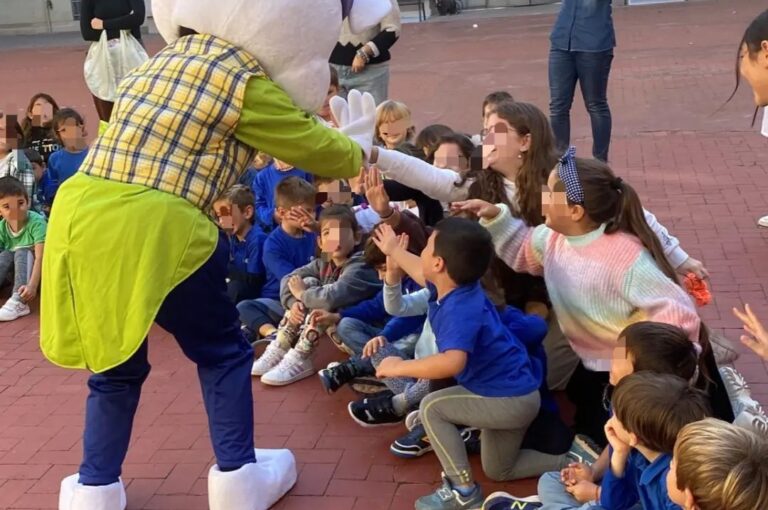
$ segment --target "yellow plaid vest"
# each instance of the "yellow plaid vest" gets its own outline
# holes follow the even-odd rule
[[[255,150],[235,138],[234,133],[241,114],[247,82],[251,77],[264,74],[258,63],[251,55],[221,39],[208,35],[194,35],[181,38],[129,74],[121,83],[109,126],[91,149],[80,170],[89,175],[120,182],[143,185],[185,198],[205,212],[209,212],[215,200],[244,172],[255,156]]]

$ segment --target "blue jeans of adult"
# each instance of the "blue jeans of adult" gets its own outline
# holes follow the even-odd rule
[[[603,161],[608,160],[612,126],[612,118],[607,99],[607,87],[613,56],[613,50],[594,52],[569,51],[552,48],[549,55],[550,118],[553,131],[560,151],[564,152],[570,143],[570,112],[577,82],[580,87],[586,108],[590,116],[593,138],[593,156]]]
[[[255,461],[253,430],[253,404],[250,372],[253,360],[253,350],[240,330],[237,310],[227,295],[226,279],[230,245],[222,232],[214,253],[198,270],[169,293],[158,312],[156,322],[174,336],[186,356],[197,365],[214,453],[218,464],[223,471],[232,471]],[[90,376],[88,383],[90,393],[87,399],[84,439],[84,457],[79,470],[80,482],[85,485],[106,485],[117,482],[128,449],[134,417],[139,403],[141,388],[151,369],[148,359],[148,343],[146,339],[134,355],[118,367]]]
[[[362,93],[369,92],[373,97],[377,105],[388,99],[389,69],[389,62],[367,65],[360,73],[353,73],[351,65],[330,64],[337,70],[340,85],[339,96],[346,98],[349,91],[355,89]]]

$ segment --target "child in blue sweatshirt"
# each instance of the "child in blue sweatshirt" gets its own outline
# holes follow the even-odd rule
[[[223,197],[214,204],[214,210],[219,220],[220,226],[226,230],[231,231],[230,240],[230,261],[228,275],[228,293],[230,298],[235,304],[246,299],[252,299],[260,295],[265,276],[265,272],[262,260],[263,247],[265,242],[266,236],[261,230],[254,226],[253,194],[248,187],[241,185],[235,185],[226,192]]]
[[[481,455],[484,472],[493,479],[502,479],[518,460],[519,447],[530,424],[538,414],[540,406],[539,388],[542,380],[534,370],[525,346],[502,322],[495,306],[487,297],[479,282],[488,269],[493,253],[492,239],[476,221],[459,218],[449,218],[438,223],[420,257],[409,254],[387,224],[379,228],[374,237],[378,246],[388,257],[387,284],[395,284],[395,265],[430,290],[428,318],[435,335],[438,353],[411,361],[389,356],[377,366],[377,377],[406,377],[435,380],[455,378],[458,385],[430,393],[420,404],[420,416],[443,469],[443,487],[434,493],[418,499],[415,505],[416,510],[468,509],[481,507],[483,500],[482,491],[474,480],[458,424],[482,429]]]
[[[281,225],[271,232],[264,243],[262,259],[266,274],[266,279],[258,298],[239,302],[237,306],[240,314],[240,319],[249,338],[256,336],[263,338],[273,337],[286,312],[280,301],[280,285],[283,278],[297,269],[306,265],[314,259],[316,250],[316,236],[311,225],[306,225],[297,219],[296,210],[302,210],[309,215],[313,214],[315,203],[315,187],[301,177],[288,177],[280,182],[275,189],[276,215]]]
[[[276,211],[276,188],[283,180],[292,177],[298,177],[312,184],[313,180],[312,175],[302,170],[293,167],[281,161],[274,160],[255,175],[251,187],[255,197],[256,217],[258,222],[264,230],[269,232],[275,228],[278,220],[275,215]]]
[[[60,186],[77,172],[88,153],[88,148],[86,139],[87,135],[83,118],[78,112],[70,108],[62,108],[54,115],[52,125],[54,132],[62,147],[51,154],[48,160],[46,185],[43,191],[45,201],[44,205],[49,208],[51,207],[57,191]]]

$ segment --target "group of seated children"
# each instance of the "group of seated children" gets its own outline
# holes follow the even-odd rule
[[[514,101],[507,93],[493,93],[483,103],[483,131],[476,144],[445,126],[431,126],[415,136],[406,105],[392,101],[380,105],[371,165],[355,182],[320,182],[280,161],[255,174],[253,187],[230,189],[216,214],[233,228],[231,289],[248,336],[270,340],[251,370],[265,385],[287,385],[317,373],[325,390],[332,393],[351,383],[374,380],[378,391],[349,402],[350,418],[363,427],[404,424],[410,431],[391,443],[391,453],[409,459],[434,451],[443,469],[441,488],[415,501],[416,510],[602,508],[607,510],[681,508],[734,510],[768,508],[768,465],[765,417],[736,372],[717,363],[709,333],[680,277],[705,278],[708,273],[641,204],[637,192],[602,162],[577,158],[573,149],[557,157],[547,117],[534,105]],[[477,448],[485,475],[499,482],[539,476],[539,495],[523,499],[504,493],[484,495],[467,458]],[[313,352],[325,337],[351,357],[318,370],[312,364]],[[565,423],[550,390],[563,388],[575,411],[572,427]],[[569,369],[549,364],[564,348],[576,359]],[[416,215],[397,204],[406,199],[417,203]]]

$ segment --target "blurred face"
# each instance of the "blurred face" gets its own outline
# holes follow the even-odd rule
[[[323,104],[317,113],[322,118],[328,120],[332,119],[332,114],[330,106],[330,101],[332,97],[336,96],[338,92],[338,88],[334,85],[330,85],[329,87]]]
[[[10,130],[8,125],[11,120],[8,116],[2,116],[0,119],[0,152],[8,152],[18,148],[18,140],[12,128]]]
[[[220,227],[225,230],[230,231],[234,230],[233,212],[232,204],[227,200],[220,200],[215,202],[213,208]]]
[[[668,495],[672,502],[684,508],[688,508],[686,505],[686,493],[678,488],[676,474],[677,468],[676,455],[674,455],[670,464],[670,468],[667,474],[666,484]]]
[[[28,200],[23,196],[8,196],[0,199],[0,217],[7,221],[13,231],[18,232],[25,225],[29,206]]]
[[[242,209],[239,205],[232,204],[231,209],[233,232],[236,235],[244,235],[252,226],[251,220],[254,214],[254,207],[249,205]]]
[[[79,123],[75,119],[67,118],[57,128],[57,132],[64,146],[73,146],[77,145],[85,139],[87,135],[87,133],[84,125]]]
[[[343,225],[341,221],[337,219],[329,219],[322,222],[321,227],[320,236],[318,240],[319,247],[323,253],[335,260],[346,259],[353,250],[356,244],[356,234],[350,227]]]
[[[385,144],[388,149],[394,149],[404,142],[405,142],[408,130],[411,126],[409,117],[395,121],[382,123],[379,127],[379,137]]]
[[[612,386],[616,386],[623,378],[634,373],[634,366],[631,354],[627,350],[623,341],[620,341],[620,345],[614,348],[610,371],[609,381]]]
[[[460,173],[463,173],[469,170],[469,161],[462,153],[458,145],[453,143],[442,143],[437,149],[434,154],[434,166],[453,170]]]
[[[768,105],[768,41],[763,41],[760,50],[754,55],[749,54],[746,44],[742,47],[740,53],[739,72],[752,89],[754,96],[754,100],[757,106],[764,106]]]
[[[340,180],[335,180],[330,182],[319,185],[316,200],[317,204],[325,208],[335,204],[344,205],[352,205],[353,201],[351,186]]]
[[[573,226],[572,213],[572,207],[568,204],[566,193],[562,191],[563,187],[559,180],[557,168],[550,173],[547,185],[547,189],[542,190],[542,207],[546,225],[550,228],[560,233],[568,234]]]
[[[53,105],[44,98],[38,98],[33,104],[31,110],[28,114],[29,119],[32,121],[32,125],[38,127],[48,125],[52,120],[54,112],[53,111]]]
[[[530,149],[531,138],[530,134],[522,136],[505,120],[501,119],[495,112],[488,117],[487,127],[482,132],[483,140],[483,168],[489,168],[496,171],[509,174],[515,173],[521,168],[523,160],[523,154]]]

